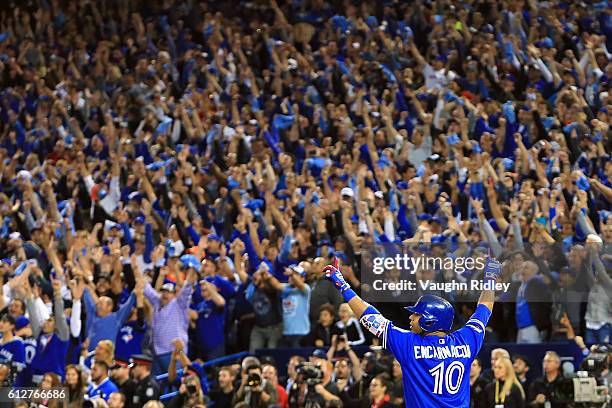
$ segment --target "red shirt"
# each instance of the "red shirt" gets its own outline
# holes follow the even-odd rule
[[[288,408],[288,395],[285,389],[281,386],[277,384],[276,387],[278,394],[278,402],[282,407],[283,408]]]

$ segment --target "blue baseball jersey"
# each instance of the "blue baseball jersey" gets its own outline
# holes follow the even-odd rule
[[[417,408],[447,407],[458,408],[470,408],[470,391],[469,374],[472,362],[477,355],[484,341],[485,329],[491,314],[490,310],[484,305],[479,305],[470,319],[463,328],[445,336],[423,336],[396,327],[380,314],[365,314],[360,320],[373,334],[382,339],[382,345],[394,355],[401,365],[403,376],[404,396],[406,407]]]
[[[20,337],[15,336],[12,340],[6,343],[0,345],[0,363],[8,364],[12,364],[16,368],[18,372],[22,371],[25,367],[25,347],[23,341]]]
[[[88,386],[86,393],[86,400],[92,400],[96,398],[102,398],[107,402],[111,393],[119,391],[116,385],[107,377],[101,384],[97,385],[90,383]]]
[[[15,380],[15,387],[30,387],[32,382],[32,371],[31,364],[33,360],[36,355],[37,345],[37,340],[33,337],[27,337],[23,339],[25,355],[25,366],[23,370],[19,372]]]

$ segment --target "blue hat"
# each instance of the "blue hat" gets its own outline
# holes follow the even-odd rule
[[[327,355],[323,349],[315,349],[311,356],[312,357],[323,359],[327,359]]]
[[[541,41],[537,41],[534,45],[539,48],[553,48],[554,46],[553,40],[551,38],[547,37]]]
[[[404,190],[409,188],[409,186],[408,182],[404,181],[399,181],[397,184],[397,188],[401,190]]]
[[[244,203],[244,207],[250,209],[251,211],[255,211],[257,209],[261,209],[264,205],[264,201],[261,199],[252,199],[254,200],[249,200],[245,205]]]
[[[30,324],[30,323],[29,319],[24,316],[19,316],[15,321],[15,330],[19,330],[25,327]]]
[[[179,259],[182,268],[185,269],[189,268],[194,269],[199,272],[201,268],[201,265],[197,258],[194,255],[188,254],[184,255],[182,255]]]
[[[141,201],[143,197],[142,196],[139,192],[136,191],[131,193],[128,196],[128,200],[134,200],[139,202]]]
[[[489,24],[487,24],[482,28],[482,32],[485,33],[490,34],[495,32],[493,25]]]
[[[405,309],[413,313],[421,315],[421,319],[419,320],[419,324],[423,330],[427,332],[442,331],[449,332],[452,326],[454,318],[454,310],[451,304],[446,300],[440,297],[432,295],[424,295],[420,297],[415,305],[406,307]]]
[[[137,224],[144,224],[145,222],[145,217],[141,215],[140,215],[136,217],[134,222]]]
[[[207,237],[208,240],[220,242],[223,240],[216,234],[212,234],[212,233],[207,236]]]
[[[427,213],[422,213],[424,214],[419,214],[418,219],[420,221],[429,221],[433,218],[432,217],[431,215]]]

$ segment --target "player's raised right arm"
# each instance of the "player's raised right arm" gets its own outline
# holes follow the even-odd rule
[[[488,257],[485,262],[484,271],[484,281],[485,285],[490,285],[491,289],[484,289],[481,294],[479,299],[478,304],[483,304],[492,312],[494,304],[495,298],[495,292],[494,288],[497,281],[501,274],[502,267],[499,261],[495,259]]]
[[[352,310],[355,315],[359,317],[360,322],[373,334],[383,340],[383,345],[385,342],[384,334],[388,326],[388,321],[382,316],[378,310],[360,298],[351,288],[344,278],[340,270],[338,258],[334,258],[333,265],[329,265],[324,268],[326,278],[332,281]]]

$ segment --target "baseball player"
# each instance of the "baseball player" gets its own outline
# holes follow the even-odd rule
[[[390,351],[400,363],[403,375],[405,407],[416,408],[448,407],[459,408],[469,408],[470,404],[469,374],[472,361],[477,355],[483,343],[487,323],[490,317],[494,303],[494,290],[484,290],[481,294],[476,310],[464,327],[450,334],[454,316],[454,309],[448,301],[437,296],[427,295],[420,297],[415,305],[406,308],[410,313],[410,332],[396,327],[392,322],[383,317],[378,310],[361,299],[348,285],[339,269],[338,259],[334,259],[334,264],[324,268],[326,277],[333,282],[362,324],[372,333],[381,339],[383,347]],[[486,287],[493,288],[501,272],[501,264],[496,260],[487,257],[484,270]]]

